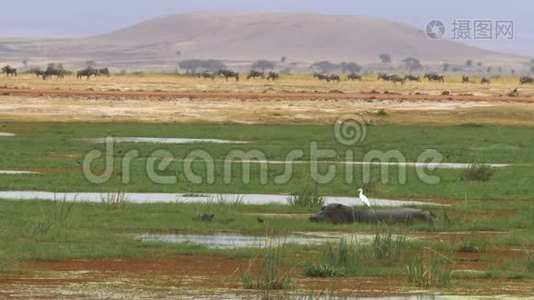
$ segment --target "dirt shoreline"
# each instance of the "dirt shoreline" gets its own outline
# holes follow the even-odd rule
[[[494,102],[517,103],[534,103],[534,97],[524,96],[512,96],[502,95],[482,96],[466,94],[458,94],[436,95],[421,93],[411,93],[407,94],[399,93],[382,93],[378,92],[358,93],[337,91],[321,92],[236,92],[229,91],[227,92],[213,91],[164,91],[158,90],[154,91],[142,90],[134,91],[112,90],[104,90],[88,89],[84,90],[76,89],[40,89],[18,88],[0,88],[0,93],[5,96],[30,96],[93,97],[126,97],[130,99],[142,97],[173,98],[189,98],[190,100],[209,99],[228,99],[247,100],[251,99],[258,100],[265,99],[308,100],[379,100],[402,101],[446,101],[469,102]]]

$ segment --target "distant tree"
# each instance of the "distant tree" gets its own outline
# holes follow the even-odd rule
[[[63,69],[63,67],[62,63],[48,63],[47,67],[50,68],[59,69]]]
[[[333,72],[338,69],[339,69],[339,65],[332,63],[328,61],[321,61],[311,64],[310,67],[312,69],[318,70],[321,72]]]
[[[465,65],[468,66],[472,66],[473,62],[471,59],[467,59],[469,60],[466,60]]]
[[[409,72],[411,72],[415,70],[419,70],[423,68],[419,60],[415,58],[411,57],[409,57],[402,60],[402,65],[403,63],[404,68],[408,69]]]
[[[215,71],[226,68],[226,66],[222,61],[213,59],[210,59],[202,61],[201,66],[204,69],[208,71]]]
[[[281,70],[280,69],[280,74],[283,75],[287,75],[291,74],[292,71],[291,68],[285,68]]]
[[[380,54],[379,57],[382,63],[391,63],[391,56],[387,54]]]
[[[531,66],[530,68],[530,72],[533,73],[534,73],[534,66]]]
[[[188,73],[195,73],[199,71],[199,70],[214,71],[221,69],[226,68],[225,64],[219,60],[210,59],[206,60],[196,59],[189,59],[187,60],[183,60],[178,63],[179,68],[184,70]]]
[[[282,64],[286,62],[287,58],[286,56],[282,56],[280,59],[280,61]]]
[[[180,57],[182,53],[180,52],[182,51],[178,50],[176,52],[177,57]]]
[[[27,69],[28,65],[28,59],[23,59],[22,63],[23,63],[25,69]]]
[[[443,72],[448,72],[450,68],[450,64],[448,63],[444,63],[442,66]]]
[[[489,66],[486,68],[486,72],[489,73],[493,72],[492,71],[492,67],[490,66]]]
[[[267,69],[274,69],[277,63],[266,60],[258,60],[252,64],[251,68],[254,69],[259,69],[263,71]]]
[[[361,66],[353,62],[342,62],[341,64],[340,62],[341,69],[343,73],[357,73],[361,71]]]
[[[516,72],[515,69],[511,69],[511,74],[514,75],[515,75]]]
[[[187,73],[196,73],[198,69],[200,69],[202,66],[202,61],[198,59],[189,59],[187,60],[183,60],[178,63],[179,68],[182,69],[186,70]]]
[[[482,62],[478,62],[477,65],[478,67],[482,67],[483,63]]]
[[[86,64],[88,68],[95,68],[96,66],[96,62],[93,60],[88,60],[90,61],[86,61]]]

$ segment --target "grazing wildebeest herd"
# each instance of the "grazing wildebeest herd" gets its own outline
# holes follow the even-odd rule
[[[58,79],[63,79],[68,72],[61,66],[49,65],[46,69],[36,68],[31,68],[26,72],[30,74],[35,74],[36,76],[45,80],[49,79],[55,76],[57,80]],[[107,67],[98,69],[96,68],[88,67],[78,71],[76,73],[77,80],[86,77],[87,80],[92,76],[103,76],[110,77],[110,72]],[[5,73],[7,77],[17,77],[17,69],[10,66],[11,65],[6,65],[1,69],[3,74]]]
[[[404,75],[378,73],[376,79],[389,82],[404,84],[407,82],[421,83],[423,78],[430,82],[445,83],[445,75],[436,73],[426,73],[419,75],[408,74]],[[50,65],[46,69],[36,68],[29,69],[24,73],[31,73],[45,80],[55,77],[62,80],[66,74],[71,74],[60,66]],[[223,77],[226,81],[233,79],[238,82],[240,78],[240,73],[229,69],[221,69],[216,71],[204,71],[197,73],[193,73],[196,77],[215,80],[218,77]],[[89,79],[92,77],[104,76],[109,77],[111,73],[107,67],[101,68],[95,68],[90,66],[75,72],[77,79]],[[280,79],[280,74],[273,71],[268,72],[267,74],[263,71],[258,71],[253,69],[248,72],[246,80],[261,78],[265,80],[276,80]],[[323,72],[319,73],[315,72],[313,78],[330,83],[338,83],[342,81],[341,75]],[[0,69],[8,77],[18,77],[17,69],[7,65]],[[350,81],[364,81],[363,75],[352,72],[347,74],[345,80]],[[529,76],[521,76],[518,81],[521,85],[534,83],[534,78]],[[491,85],[491,79],[483,76],[480,80],[480,84],[487,85]],[[471,83],[470,77],[466,75],[462,75],[461,84],[467,84]]]

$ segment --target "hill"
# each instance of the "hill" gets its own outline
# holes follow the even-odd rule
[[[221,59],[237,66],[259,59],[268,59],[277,61],[284,55],[290,62],[297,62],[304,66],[318,60],[343,61],[354,61],[360,63],[377,63],[380,52],[391,55],[397,62],[406,57],[416,57],[425,64],[460,63],[472,58],[478,61],[507,63],[520,61],[518,57],[493,52],[465,45],[449,40],[435,40],[428,38],[422,30],[400,23],[367,17],[300,14],[262,13],[237,14],[233,13],[200,13],[196,14],[180,14],[158,18],[102,35],[82,38],[55,40],[0,40],[0,56],[5,61],[20,62],[27,58],[31,64],[58,61],[73,65],[80,66],[91,60],[118,68],[133,69],[173,69],[178,59]]]

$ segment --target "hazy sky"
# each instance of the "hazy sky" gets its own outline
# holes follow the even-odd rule
[[[0,19],[0,37],[41,36],[49,37],[84,36],[107,32],[152,18],[173,13],[206,11],[213,12],[236,12],[259,11],[290,12],[303,12],[329,14],[362,15],[400,21],[423,29],[429,20],[438,19],[450,24],[455,19],[513,20],[515,39],[511,41],[492,41],[476,44],[489,48],[511,52],[534,52],[534,1],[530,0],[369,0],[267,0],[263,1],[251,0],[85,0],[22,0],[10,1],[0,0],[2,15]]]

